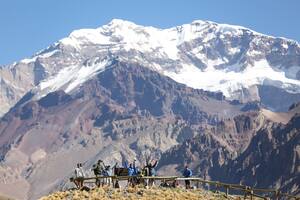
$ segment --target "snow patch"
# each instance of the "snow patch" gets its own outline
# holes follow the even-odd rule
[[[34,58],[27,58],[20,61],[20,62],[25,64],[29,64],[36,61],[36,57],[32,57]]]
[[[234,55],[240,52],[240,48],[238,47],[233,47],[228,49],[229,54]]]
[[[46,58],[50,57],[55,54],[55,53],[59,51],[59,49],[58,51],[57,49],[43,54],[40,54],[31,58],[26,58],[21,60],[20,63],[27,64],[29,64],[34,62],[38,59],[36,58]]]
[[[254,85],[259,84],[273,84],[276,80],[279,84],[278,86],[285,89],[290,92],[294,93],[295,92],[300,93],[300,81],[287,78],[284,72],[276,71],[270,66],[266,60],[261,60],[256,62],[253,66],[248,66],[244,71],[240,72],[236,72],[237,65],[232,66],[232,71],[224,70],[217,70],[211,67],[209,70],[203,71],[196,67],[192,65],[184,65],[179,73],[165,71],[164,74],[168,76],[178,82],[185,84],[190,87],[212,91],[221,91],[226,97],[230,97],[232,93],[239,90],[243,88],[249,88]],[[298,86],[296,92],[294,86]]]
[[[60,51],[56,49],[56,50],[51,51],[43,54],[41,54],[37,57],[43,58],[47,58],[50,57],[56,53]]]
[[[248,51],[247,50],[247,55],[250,56],[262,55],[261,54],[261,52],[253,49],[254,50]]]
[[[62,89],[67,93],[72,91],[72,90],[93,77],[104,70],[106,66],[110,65],[111,61],[105,59],[93,64],[89,66],[77,65],[71,66],[64,68],[58,72],[59,73],[55,75],[46,80],[41,82],[39,86],[40,91],[39,96],[40,97],[45,96],[47,93]]]
[[[287,43],[283,43],[282,46],[283,48],[288,49],[288,47]]]
[[[243,31],[241,30],[245,29],[244,27],[231,25],[225,24],[219,24],[217,25],[217,29],[220,33],[221,32],[226,35],[237,35],[235,36],[242,35],[243,33]]]

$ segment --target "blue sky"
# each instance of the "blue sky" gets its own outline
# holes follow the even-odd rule
[[[262,33],[289,38],[300,41],[300,0],[153,0],[149,1],[143,0],[41,0],[1,0],[0,5],[0,65],[10,63],[32,55],[36,52],[48,46],[54,42],[66,36],[73,30],[81,28],[95,28],[107,23],[114,18],[126,19],[142,25],[151,25],[157,27],[165,28],[190,22],[196,19],[208,20],[223,23],[245,26]]]

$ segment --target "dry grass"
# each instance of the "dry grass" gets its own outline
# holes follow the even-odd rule
[[[0,200],[15,200],[12,198],[1,195],[0,196]]]
[[[187,190],[180,188],[150,188],[152,189],[136,188],[115,189],[111,188],[105,187],[103,188],[95,188],[88,192],[75,190],[71,191],[60,192],[54,193],[46,197],[41,198],[40,200],[64,200],[62,199],[71,200],[80,200],[84,199],[95,200],[109,200],[113,199],[118,200],[219,200],[226,199],[223,193],[213,193],[208,191],[197,189],[199,190]],[[242,198],[235,196],[231,196],[227,199],[235,199],[237,200]]]

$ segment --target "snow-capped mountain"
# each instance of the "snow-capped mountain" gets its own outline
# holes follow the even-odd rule
[[[228,99],[238,99],[242,101],[261,101],[263,105],[274,110],[286,110],[294,102],[300,99],[300,47],[297,42],[282,38],[277,38],[261,34],[243,27],[198,20],[191,23],[166,29],[162,29],[137,25],[131,22],[118,19],[114,19],[108,24],[95,29],[83,29],[74,31],[67,37],[61,40],[29,59],[24,59],[12,65],[1,67],[1,110],[3,114],[19,99],[29,90],[34,87],[38,97],[45,96],[48,92],[60,89],[71,92],[92,76],[104,70],[115,59],[122,61],[138,63],[191,87],[212,91],[221,91]],[[282,94],[275,98],[273,94]]]
[[[273,166],[281,166],[289,170],[275,172],[276,178],[261,182],[263,187],[270,187],[274,185],[283,191],[299,193],[299,173],[296,168],[299,158],[297,154],[299,130],[299,104],[294,104],[289,112],[279,113],[260,108],[262,104],[275,110],[285,110],[295,101],[300,101],[300,45],[290,40],[263,35],[242,27],[199,21],[168,29],[162,29],[140,26],[130,22],[119,20],[114,20],[108,24],[96,29],[85,29],[74,31],[70,35],[28,59],[24,59],[11,65],[0,67],[0,111],[7,114],[0,118],[0,192],[19,199],[37,199],[50,191],[72,187],[68,180],[72,176],[73,168],[78,162],[82,162],[86,171],[91,172],[90,168],[96,160],[103,159],[107,163],[120,163],[136,158],[142,165],[147,154],[156,157],[162,156],[160,172],[180,172],[182,163],[191,163],[194,171],[209,172],[208,176],[219,180],[230,166],[252,176],[250,183],[255,184],[263,177],[268,176]],[[236,175],[233,179],[226,179],[239,183],[249,177]],[[224,94],[227,98],[245,101],[261,101],[242,103],[224,99]],[[253,177],[253,172],[256,168],[262,172]],[[214,169],[221,170],[219,175],[212,173]],[[259,161],[268,163],[257,168]],[[292,155],[283,158],[287,151]],[[288,181],[294,177],[293,182]],[[255,141],[261,137],[261,141]]]

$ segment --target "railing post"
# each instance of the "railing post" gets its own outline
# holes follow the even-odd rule
[[[280,192],[281,191],[277,190],[275,192],[275,199],[278,200],[280,199]]]
[[[215,193],[217,193],[218,192],[218,188],[219,186],[218,182],[215,182]]]
[[[253,200],[253,190],[254,189],[250,188],[250,200]]]
[[[207,190],[208,190],[212,189],[210,188],[210,184],[209,184],[206,182],[202,182],[203,184],[203,188]]]
[[[225,186],[226,194],[226,198],[228,198],[229,190],[229,186]]]
[[[248,186],[245,186],[244,190],[245,189],[244,195],[244,199],[246,199],[248,195]]]

